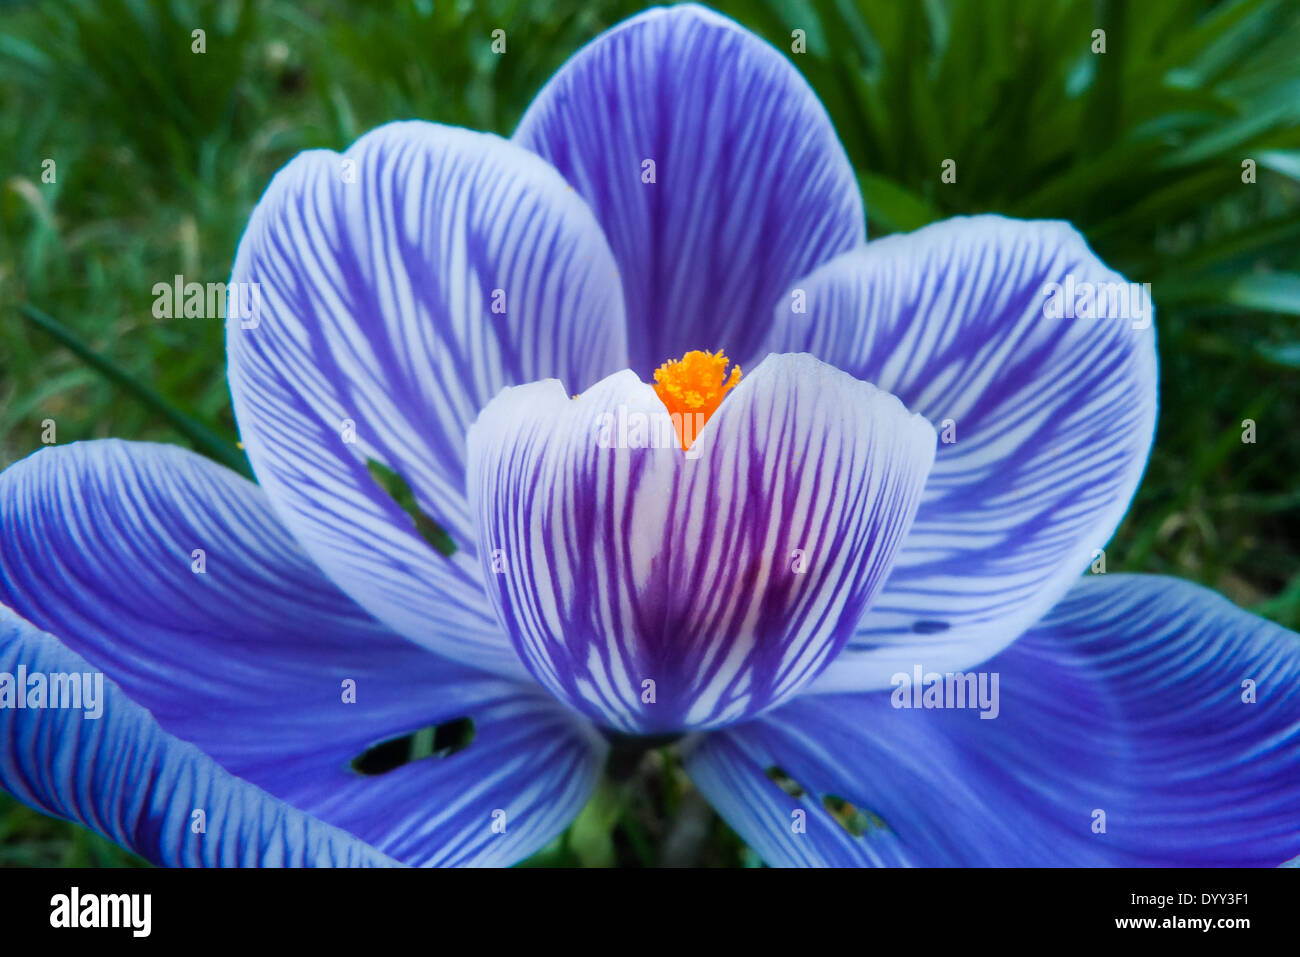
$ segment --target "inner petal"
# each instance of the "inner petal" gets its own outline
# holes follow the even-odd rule
[[[542,685],[601,727],[627,735],[661,734],[724,726],[781,705],[817,677],[841,648],[882,583],[918,503],[937,445],[934,429],[894,397],[806,355],[770,355],[733,389],[687,454],[668,441],[611,441],[610,419],[651,420],[666,408],[654,386],[625,369],[572,398],[556,379],[508,389],[489,404],[471,430],[468,487],[474,505],[488,594],[521,660]],[[708,382],[722,397],[725,367],[715,359]],[[668,375],[679,385],[680,372],[671,363]]]

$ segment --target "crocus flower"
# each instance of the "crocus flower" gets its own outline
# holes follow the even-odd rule
[[[0,709],[0,784],[33,806],[79,821],[161,863],[510,864],[546,845],[583,807],[611,751],[675,742],[697,787],[768,864],[1278,864],[1300,853],[1300,645],[1296,636],[1194,585],[1151,575],[1086,574],[1123,515],[1148,457],[1156,415],[1156,361],[1148,300],[1134,299],[1132,315],[1049,307],[1045,289],[1130,289],[1067,224],[977,216],[867,243],[856,178],[823,108],[787,58],[734,23],[691,4],[646,12],[601,36],[571,59],[536,97],[511,140],[427,123],[396,123],[366,134],[345,153],[304,152],[277,175],[252,214],[230,281],[260,291],[258,316],[228,323],[229,384],[256,485],[186,450],[105,440],[40,450],[0,476],[0,673],[105,673],[103,714],[28,705]],[[382,774],[358,772],[354,759],[379,743],[459,720],[474,736]],[[412,499],[402,503],[376,474],[399,475]]]

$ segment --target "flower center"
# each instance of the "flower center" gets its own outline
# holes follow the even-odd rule
[[[725,373],[729,362],[722,349],[715,353],[691,349],[679,359],[669,359],[654,371],[655,391],[673,418],[673,423],[684,450],[688,450],[705,423],[721,403],[726,393],[738,383],[742,374],[739,366],[733,367],[729,376]]]

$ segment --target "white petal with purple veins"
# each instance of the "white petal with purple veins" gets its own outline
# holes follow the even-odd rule
[[[1156,357],[1148,291],[1105,267],[1069,225],[983,216],[940,223],[911,234],[880,239],[827,265],[797,284],[807,295],[806,314],[780,304],[769,344],[772,350],[802,349],[892,393],[932,422],[940,434],[937,455],[917,517],[886,584],[846,651],[820,681],[823,691],[880,688],[919,655],[934,670],[961,669],[990,657],[1036,621],[1106,545],[1138,484],[1153,438],[1156,407]],[[1085,319],[1074,310],[1085,287],[1106,296],[1105,316]],[[1055,316],[1051,283],[1073,294],[1067,313]]]
[[[629,371],[610,377],[574,400],[555,382],[510,389],[490,405],[470,432],[470,495],[476,506],[489,591],[523,661],[544,686],[604,726],[641,733],[724,725],[764,710],[792,696],[827,665],[880,585],[909,523],[934,453],[934,431],[893,397],[804,355],[771,356],[730,394],[685,454],[670,426],[645,430],[651,448],[620,424],[668,417],[654,390]]]
[[[230,383],[241,434],[260,483],[306,550],[343,589],[394,630],[451,658],[503,672],[518,672],[518,663],[494,625],[478,577],[472,528],[464,496],[464,434],[482,406],[505,386],[553,376],[578,390],[625,364],[625,335],[617,268],[590,211],[553,170],[531,153],[493,136],[413,121],[388,125],[365,135],[344,154],[305,152],[279,173],[259,203],[241,243],[231,282],[259,284],[261,305],[254,322],[229,323]],[[458,550],[447,558],[420,536],[411,518],[371,476],[370,460],[404,478],[420,510],[448,534]]]
[[[863,206],[854,173],[824,108],[801,75],[781,52],[734,22],[694,3],[649,10],[602,34],[571,58],[534,99],[512,139],[550,161],[590,204],[608,238],[624,280],[632,370],[645,377],[665,358],[694,349],[725,349],[744,366],[756,363],[772,305],[792,281],[865,239]]]

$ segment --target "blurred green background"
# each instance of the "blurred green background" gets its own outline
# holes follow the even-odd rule
[[[1300,627],[1300,441],[1300,4],[1292,0],[1102,0],[740,0],[715,5],[790,54],[792,29],[806,31],[807,52],[790,56],[824,101],[860,175],[873,237],[956,214],[986,211],[1072,220],[1104,260],[1134,281],[1153,283],[1161,362],[1161,410],[1156,447],[1137,499],[1107,553],[1107,569],[1161,572],[1197,580],[1292,628]],[[535,91],[579,45],[644,5],[596,0],[326,2],[9,2],[0,4],[0,468],[39,448],[42,419],[56,419],[59,442],[110,436],[188,442],[175,425],[178,410],[233,443],[236,437],[224,375],[222,323],[153,319],[152,285],[180,273],[200,281],[224,282],[249,211],[275,171],[303,148],[343,148],[369,127],[412,116],[509,134]],[[534,859],[535,864],[757,864],[756,859],[694,793],[666,753],[653,751],[628,785],[603,788],[568,833]],[[0,865],[117,865],[136,859],[81,828],[43,817],[0,795]],[[490,33],[507,30],[508,54],[491,54]],[[939,182],[945,158],[957,160],[957,184]],[[1242,420],[1257,421],[1257,443],[1242,443]],[[190,52],[194,28],[206,30],[206,53]],[[1106,53],[1091,52],[1095,29],[1106,30]],[[55,160],[56,182],[41,181],[46,159]],[[1256,183],[1242,182],[1246,159],[1256,163]]]

